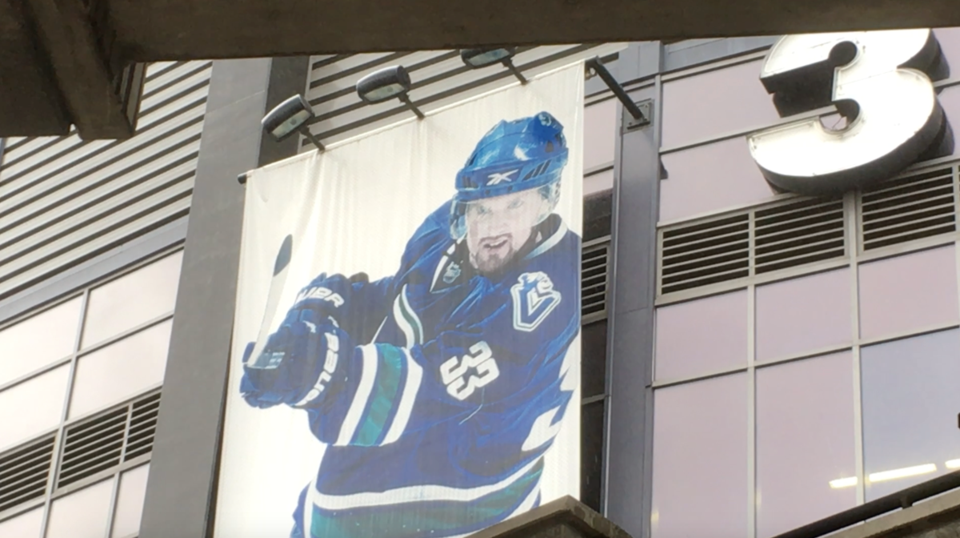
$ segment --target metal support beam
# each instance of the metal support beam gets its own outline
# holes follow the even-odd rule
[[[77,0],[25,0],[25,9],[40,47],[45,51],[49,62],[53,67],[54,78],[72,122],[83,139],[114,139],[127,138],[134,133],[144,78],[144,66],[135,64],[125,67],[118,57],[111,62],[105,44],[111,41],[112,31],[106,28],[103,2],[93,1],[85,4]],[[111,69],[111,64],[116,64],[115,73]]]

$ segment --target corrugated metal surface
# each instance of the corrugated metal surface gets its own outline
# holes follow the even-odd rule
[[[0,298],[39,282],[64,268],[97,255],[161,225],[186,215],[189,211],[212,62],[164,62],[149,65],[136,137],[123,141],[81,141],[78,136],[10,139],[8,143],[0,172]]]
[[[339,141],[411,116],[413,113],[397,100],[371,105],[364,104],[355,93],[355,83],[364,76],[384,67],[401,64],[406,68],[412,78],[411,99],[422,111],[430,111],[458,101],[514,83],[516,79],[507,69],[499,65],[474,70],[469,68],[461,61],[458,50],[406,52],[319,56],[312,57],[311,75],[306,95],[317,116],[310,130],[325,144]],[[606,44],[602,45],[576,45],[521,47],[513,60],[519,70],[531,77],[576,61],[597,56],[608,57],[625,48],[627,44]],[[308,142],[304,142],[304,150],[312,149]]]

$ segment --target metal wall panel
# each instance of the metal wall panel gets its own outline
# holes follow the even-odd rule
[[[311,132],[325,144],[347,139],[362,133],[414,116],[405,105],[396,100],[373,105],[364,104],[355,93],[355,84],[360,78],[381,68],[402,64],[411,75],[412,85],[409,95],[414,104],[426,112],[517,82],[513,75],[500,64],[479,69],[470,69],[462,61],[457,50],[429,51],[316,56],[311,58],[311,72],[306,95],[317,117],[311,126]],[[610,58],[628,45],[615,43],[600,45],[573,45],[520,47],[512,62],[529,78],[573,62],[598,56]],[[302,151],[313,149],[309,142],[303,141]]]
[[[84,261],[187,214],[189,210],[212,63],[196,62],[160,62],[149,65],[136,136],[124,141],[82,141],[75,132],[69,136],[9,139],[0,173],[0,299],[36,284],[70,266]]]

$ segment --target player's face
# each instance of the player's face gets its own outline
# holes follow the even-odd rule
[[[481,273],[494,272],[507,264],[530,237],[532,230],[545,208],[546,199],[534,189],[469,203],[465,213],[467,232],[466,239],[472,265]]]

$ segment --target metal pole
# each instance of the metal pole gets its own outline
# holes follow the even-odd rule
[[[399,96],[399,99],[407,105],[416,115],[420,120],[425,119],[425,115],[413,104],[406,93],[404,93]]]
[[[636,120],[647,120],[639,107],[627,94],[619,83],[604,66],[598,56],[584,63],[595,71],[609,88],[621,102],[630,115]]]
[[[324,151],[325,149],[321,142],[310,132],[309,128],[304,125],[300,130],[301,134],[302,134],[307,138],[317,147],[319,151]]]
[[[515,77],[519,80],[521,84],[526,84],[528,81],[516,67],[513,63],[510,58],[505,58],[502,62],[503,65],[508,68]]]

